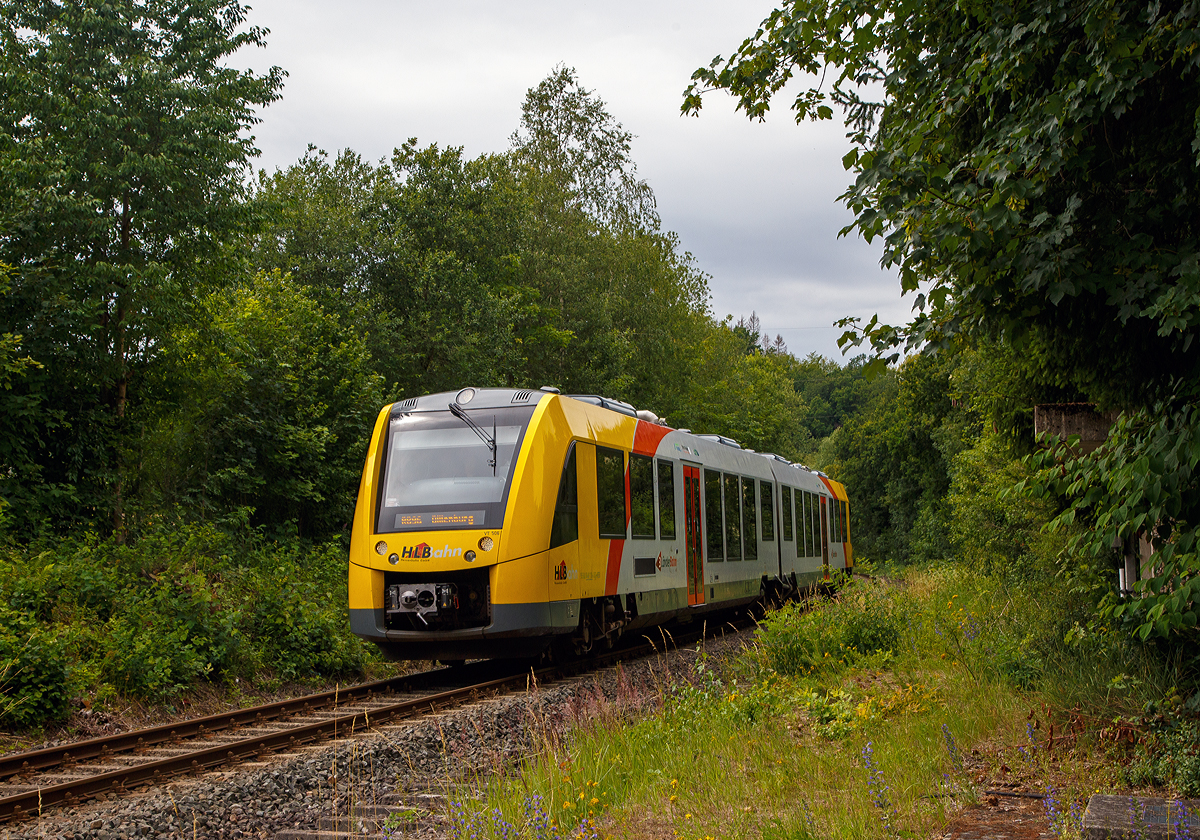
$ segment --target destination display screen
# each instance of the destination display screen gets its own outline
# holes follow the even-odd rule
[[[394,527],[399,530],[411,530],[427,528],[431,529],[444,528],[481,528],[485,526],[486,520],[486,509],[461,511],[409,512],[396,514],[394,523]]]

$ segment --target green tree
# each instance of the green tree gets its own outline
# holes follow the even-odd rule
[[[251,211],[243,199],[248,160],[255,152],[248,130],[258,120],[254,110],[276,99],[284,75],[277,67],[262,76],[230,69],[222,63],[242,46],[263,44],[264,29],[240,30],[248,8],[233,0],[197,0],[185,4],[155,0],[5,0],[0,3],[0,259],[13,266],[11,293],[0,299],[0,324],[24,338],[26,350],[41,365],[12,390],[37,406],[43,431],[36,454],[42,491],[15,486],[6,475],[0,495],[24,494],[25,524],[50,515],[62,524],[74,517],[108,519],[118,534],[124,530],[122,471],[117,455],[140,374],[170,322],[183,316],[191,289],[211,276],[225,240],[245,226]],[[75,509],[54,500],[55,487],[77,490]]]
[[[141,496],[155,509],[182,507],[209,517],[232,518],[244,511],[251,524],[284,533],[291,529],[305,537],[325,538],[349,527],[367,441],[384,398],[382,377],[370,370],[372,360],[362,339],[305,294],[304,288],[275,273],[214,293],[202,300],[203,326],[182,326],[165,339],[161,359],[152,372],[157,392],[165,397],[148,427]]]
[[[559,67],[526,94],[520,127],[512,139],[512,155],[530,202],[523,269],[526,284],[538,291],[544,341],[528,348],[529,375],[540,383],[553,383],[573,392],[600,393],[629,400],[675,419],[688,406],[687,363],[698,355],[710,323],[707,280],[673,233],[662,230],[650,187],[638,177],[631,153],[632,137],[594,93],[583,87],[573,69]]]
[[[671,418],[676,425],[689,427],[699,433],[718,433],[735,439],[743,446],[763,452],[773,452],[793,460],[799,460],[814,448],[814,442],[804,425],[807,407],[793,385],[796,360],[785,352],[747,352],[747,333],[744,323],[741,330],[728,321],[710,326],[695,358],[690,363],[688,402]]]
[[[884,374],[879,396],[867,409],[849,418],[828,440],[820,467],[842,480],[851,498],[852,534],[857,551],[876,560],[895,562],[944,558],[950,555],[948,494],[953,459],[978,436],[977,416],[956,391],[953,378],[960,360],[946,354],[918,354],[907,358],[897,371]]]
[[[1143,598],[1126,603],[1110,592],[1106,613],[1131,622],[1143,638],[1154,632],[1195,641],[1200,587],[1200,499],[1190,490],[1200,482],[1200,456],[1179,447],[1200,433],[1200,208],[1200,128],[1195,105],[1200,95],[1200,17],[1192,4],[1149,0],[1119,4],[1103,0],[1035,0],[1013,4],[855,0],[795,0],[782,4],[734,54],[698,70],[685,96],[684,111],[698,111],[706,86],[730,90],[749,116],[763,118],[774,95],[798,72],[833,79],[830,88],[809,87],[791,103],[797,118],[832,119],[832,104],[843,106],[853,145],[843,161],[857,176],[843,198],[856,215],[851,229],[884,240],[884,264],[898,268],[903,291],[916,293],[917,316],[907,326],[853,325],[843,341],[869,341],[877,355],[894,357],[898,346],[953,349],[958,339],[1006,345],[1019,356],[1027,383],[1128,411],[1107,447],[1085,459],[1059,448],[1035,485],[1070,505],[1062,521],[1086,523],[1071,550],[1078,563],[1111,564],[1111,545],[1144,532],[1159,550],[1158,571],[1138,585]]]
[[[904,292],[917,292],[917,318],[902,330],[871,323],[862,332],[884,354],[898,344],[948,346],[957,333],[1043,347],[1040,376],[1115,405],[1143,405],[1174,392],[1181,377],[1195,380],[1200,347],[1194,340],[1200,324],[1200,214],[1193,199],[1200,185],[1200,127],[1195,118],[1200,70],[1194,51],[1200,32],[1192,5],[1143,2],[1115,5],[1105,0],[1049,0],[995,5],[905,0],[797,0],[781,5],[732,56],[697,71],[683,107],[696,112],[704,85],[729,89],[749,116],[763,118],[773,96],[795,73],[829,75],[832,87],[805,89],[792,103],[797,119],[833,117],[829,102],[844,106],[853,145],[844,162],[858,177],[842,198],[856,214],[853,226],[868,239],[884,237],[884,265],[898,268]]]
[[[391,160],[372,165],[348,150],[333,159],[312,148],[298,164],[261,179],[258,196],[271,218],[254,242],[251,258],[258,269],[286,271],[328,310],[357,326],[392,394],[418,394],[475,384],[504,385],[521,381],[527,346],[539,341],[535,292],[525,286],[521,272],[526,199],[506,156],[489,155],[464,160],[461,148],[418,147],[413,139],[396,150]]]

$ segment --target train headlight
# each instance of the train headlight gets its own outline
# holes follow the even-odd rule
[[[476,555],[475,551],[471,550],[467,550],[464,555],[464,559],[468,562],[472,562],[476,559]]]
[[[388,556],[388,562],[393,565],[398,564],[400,559],[398,554],[393,553]]]
[[[485,552],[492,550],[494,543],[492,537],[484,536],[478,541],[478,547]]]
[[[386,542],[381,540],[375,544],[375,551],[381,556],[386,554],[388,550],[388,546]]]

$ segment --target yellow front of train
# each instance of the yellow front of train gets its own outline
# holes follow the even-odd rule
[[[548,553],[559,481],[572,435],[553,394],[543,391],[468,388],[460,391],[431,395],[387,406],[377,419],[359,489],[349,556],[349,605],[352,630],[394,658],[458,660],[463,658],[529,656],[544,650],[556,635],[576,628],[579,618],[571,603],[552,604],[549,595],[552,574]]]

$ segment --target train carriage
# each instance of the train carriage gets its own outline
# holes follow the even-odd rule
[[[533,656],[556,644],[583,653],[598,644],[610,645],[624,632],[752,602],[771,592],[797,590],[852,566],[846,493],[840,484],[776,456],[750,452],[726,438],[674,429],[626,404],[594,396],[563,396],[553,390],[467,389],[396,402],[379,413],[360,485],[350,550],[349,587],[351,628],[395,658],[456,660],[465,658]]]

